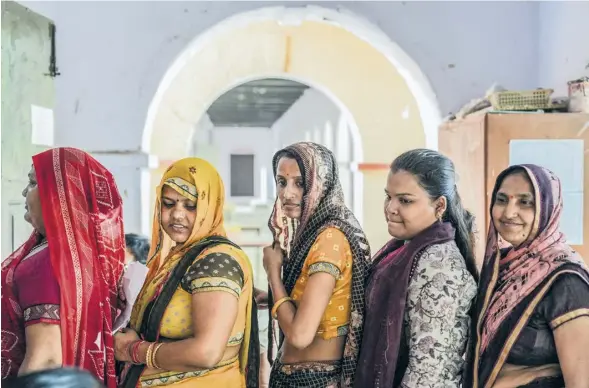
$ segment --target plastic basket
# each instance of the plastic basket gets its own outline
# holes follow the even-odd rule
[[[505,91],[493,93],[489,98],[489,100],[495,110],[514,111],[539,110],[551,107],[550,97],[553,92],[553,89],[535,89],[537,90],[521,91]]]

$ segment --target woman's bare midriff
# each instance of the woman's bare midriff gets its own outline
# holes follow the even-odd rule
[[[339,361],[342,357],[345,344],[345,336],[336,337],[328,340],[326,340],[318,336],[316,336],[313,342],[309,346],[304,349],[298,349],[290,345],[285,341],[282,347],[282,352],[281,363],[293,363],[315,361]]]
[[[226,349],[221,362],[235,358],[239,354],[240,346],[228,346]],[[146,376],[155,374],[159,374],[168,371],[166,370],[158,369],[154,368],[150,368],[146,366],[143,372],[143,376]],[[171,342],[173,341],[167,340],[166,340],[160,342]],[[194,371],[204,369],[202,368],[196,368]]]

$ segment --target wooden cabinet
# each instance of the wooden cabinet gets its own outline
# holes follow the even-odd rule
[[[582,190],[582,198],[579,197],[578,204],[582,203],[583,210],[580,216],[583,228],[581,245],[572,245],[589,264],[589,114],[556,113],[552,114],[528,113],[487,113],[489,114],[470,116],[465,119],[442,124],[439,131],[439,150],[454,161],[458,177],[458,189],[466,208],[475,214],[478,229],[477,258],[480,266],[484,253],[488,226],[490,221],[489,210],[491,194],[497,175],[510,165],[510,142],[517,140],[581,140],[583,155],[578,158],[580,166],[571,166],[579,171],[583,181],[578,185]],[[559,158],[565,161],[572,157],[565,152],[549,156],[552,158]],[[567,207],[566,196],[564,206]]]

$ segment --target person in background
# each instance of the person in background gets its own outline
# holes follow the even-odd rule
[[[259,360],[259,348],[256,305],[253,294],[253,271],[246,253],[227,238],[224,224],[223,211],[225,190],[221,177],[215,168],[205,160],[197,158],[186,158],[173,163],[165,172],[157,189],[152,236],[152,250],[148,264],[149,271],[143,287],[134,305],[129,328],[115,334],[115,351],[117,360],[127,363],[121,374],[121,387],[132,388],[139,386],[166,386],[198,388],[213,387],[241,388],[258,386]]]
[[[473,216],[463,208],[456,186],[456,175],[452,161],[436,151],[425,149],[415,149],[401,154],[392,162],[384,192],[384,214],[389,234],[393,237],[375,256],[366,292],[366,318],[362,345],[356,378],[356,387],[427,388],[456,388],[460,386],[464,362],[463,358],[468,340],[471,307],[476,294],[477,270],[473,250]]]
[[[358,221],[345,204],[338,174],[338,165],[333,153],[320,144],[303,142],[291,145],[277,152],[273,159],[277,196],[269,224],[274,237],[274,245],[264,248],[263,260],[271,291],[269,298],[272,318],[278,321],[281,333],[278,355],[273,359],[274,324],[269,325],[268,355],[273,364],[270,379],[270,387],[309,387],[313,388],[350,387],[353,383],[363,326],[364,302],[364,288],[370,257],[368,242]]]
[[[43,370],[20,376],[6,379],[2,383],[2,388],[103,388],[104,386],[91,374],[84,370],[73,368],[56,368],[54,369]]]
[[[34,156],[33,163],[23,195],[26,199],[25,219],[35,228],[29,239],[2,263],[1,277],[2,297],[2,345],[1,349],[2,379],[45,369],[66,366],[75,366],[88,370],[110,388],[116,387],[115,364],[113,346],[112,327],[117,314],[118,288],[124,265],[124,232],[122,222],[122,201],[112,174],[86,152],[72,148],[54,148]]]
[[[147,237],[133,233],[126,233],[125,236],[126,249],[125,254],[125,264],[127,265],[132,262],[135,261],[145,265],[147,261],[148,254],[150,249],[150,245],[149,240]]]
[[[559,228],[563,210],[563,195],[560,180],[551,171],[536,165],[526,164],[509,167],[498,175],[492,194],[490,210],[491,218],[472,331],[472,339],[465,376],[464,386],[471,388],[493,387],[510,388],[520,387],[551,388],[589,388],[589,271],[581,256],[566,243],[566,238]],[[499,242],[499,237],[509,245],[503,248]]]

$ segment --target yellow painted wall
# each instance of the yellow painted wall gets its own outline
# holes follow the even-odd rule
[[[389,163],[404,150],[425,146],[425,136],[416,101],[401,75],[381,53],[354,35],[339,27],[319,22],[305,22],[298,26],[282,26],[272,20],[233,30],[211,41],[187,62],[165,93],[154,120],[150,151],[162,160],[174,160],[185,156],[188,139],[196,122],[218,96],[241,80],[252,77],[289,76],[327,89],[341,101],[351,113],[358,126],[363,144],[364,162],[377,163]],[[387,171],[364,173],[364,227],[374,252],[389,238],[382,214],[382,199]],[[162,171],[152,170],[153,187],[159,182]],[[405,119],[402,112],[408,112]]]

